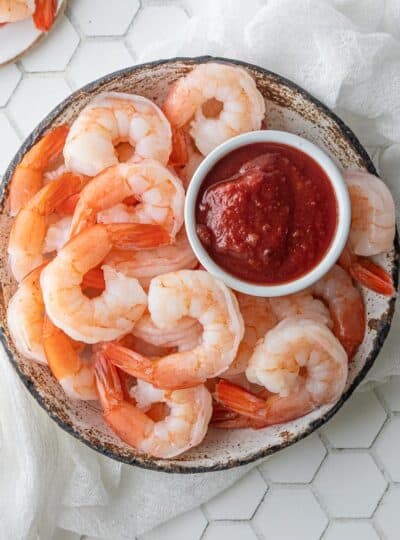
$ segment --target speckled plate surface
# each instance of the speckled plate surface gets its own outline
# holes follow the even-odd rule
[[[169,472],[204,472],[224,469],[245,464],[278,451],[304,437],[326,422],[346,401],[371,367],[387,335],[394,310],[394,300],[379,296],[367,290],[363,290],[367,313],[367,325],[366,336],[351,366],[345,392],[336,404],[319,408],[303,418],[285,424],[256,431],[248,430],[228,431],[211,429],[200,446],[175,459],[161,460],[137,453],[113,435],[102,420],[99,407],[91,402],[74,401],[67,398],[46,367],[25,359],[17,353],[10,339],[5,318],[6,305],[16,286],[7,271],[6,245],[10,222],[6,210],[7,187],[15,167],[23,155],[42,135],[48,128],[67,122],[71,122],[92,97],[102,91],[121,91],[141,94],[161,104],[170,84],[198,63],[216,60],[243,66],[253,76],[266,101],[268,125],[273,129],[285,130],[305,137],[325,150],[340,167],[364,169],[376,174],[374,167],[366,152],[349,128],[327,108],[299,87],[277,75],[260,68],[234,61],[202,57],[193,59],[183,58],[156,62],[125,69],[102,78],[75,92],[48,115],[23,144],[7,170],[2,184],[0,219],[1,247],[1,262],[0,276],[2,291],[0,314],[2,327],[1,338],[9,358],[28,390],[44,409],[63,429],[94,449],[114,459],[146,468]],[[376,259],[392,274],[397,289],[399,247],[397,236],[393,251]]]

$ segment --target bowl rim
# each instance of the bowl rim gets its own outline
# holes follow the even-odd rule
[[[288,440],[267,448],[261,448],[242,458],[232,458],[225,462],[212,465],[201,465],[185,466],[184,460],[182,463],[137,456],[129,458],[110,450],[102,444],[95,445],[87,440],[74,426],[65,422],[47,405],[46,401],[35,387],[31,379],[21,371],[9,345],[3,321],[0,328],[0,340],[8,358],[24,385],[39,405],[58,426],[90,448],[110,458],[123,463],[161,472],[190,474],[226,470],[251,463],[285,448],[301,440],[326,423],[346,402],[371,368],[389,332],[395,308],[396,295],[389,300],[387,309],[378,322],[377,333],[364,365],[349,387],[335,404],[327,412],[308,424],[306,428]],[[342,135],[363,161],[369,173],[377,175],[377,171],[365,149],[351,129],[332,111],[318,99],[292,81],[274,72],[253,64],[230,58],[206,55],[194,57],[177,57],[152,61],[117,70],[93,81],[74,91],[49,112],[23,142],[4,173],[0,188],[0,204],[3,211],[7,196],[8,188],[14,169],[22,157],[48,128],[62,111],[82,95],[90,95],[98,86],[140,70],[180,62],[194,66],[200,63],[216,62],[243,67],[273,79],[295,91],[312,104],[321,112],[335,122]],[[400,241],[396,225],[392,274],[394,286],[397,292],[399,278]]]
[[[190,182],[186,193],[184,214],[185,218],[184,222],[189,242],[195,254],[204,268],[231,288],[244,294],[262,297],[274,297],[292,294],[305,289],[313,284],[325,274],[335,264],[343,250],[347,241],[350,228],[351,214],[350,197],[342,173],[327,153],[313,143],[303,137],[284,131],[267,129],[269,130],[258,130],[238,135],[222,143],[206,156],[196,170]],[[318,263],[305,273],[294,279],[283,283],[270,284],[254,283],[241,279],[223,268],[211,257],[198,237],[196,226],[196,209],[199,191],[205,178],[212,168],[222,159],[237,149],[250,144],[268,142],[278,143],[298,150],[316,162],[325,173],[331,185],[335,195],[337,206],[337,224],[330,244]]]

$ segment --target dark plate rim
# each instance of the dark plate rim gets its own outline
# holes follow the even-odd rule
[[[48,415],[66,432],[82,442],[90,448],[114,460],[146,469],[170,473],[198,473],[220,471],[251,463],[285,448],[304,438],[326,423],[341,408],[370,370],[389,332],[395,308],[395,295],[389,301],[387,310],[378,321],[377,333],[364,365],[350,386],[333,407],[319,418],[309,423],[306,429],[284,442],[256,451],[244,458],[233,458],[214,465],[185,466],[184,463],[158,460],[148,457],[127,457],[111,451],[101,444],[92,444],[71,425],[59,418],[47,405],[45,400],[36,389],[30,379],[21,372],[10,348],[4,327],[0,327],[0,339],[9,360],[26,388]],[[295,83],[275,73],[256,65],[223,57],[207,56],[194,57],[178,57],[139,64],[110,73],[74,91],[47,115],[24,141],[5,172],[0,188],[0,204],[4,206],[8,186],[15,167],[22,157],[33,145],[60,113],[81,95],[93,92],[98,86],[140,70],[178,62],[194,65],[213,61],[241,66],[267,76],[292,89],[314,104],[318,110],[333,120],[339,127],[342,135],[362,159],[370,173],[377,175],[377,172],[368,154],[352,130],[334,113],[320,101]],[[398,287],[400,250],[399,237],[396,230],[394,245],[395,254],[393,261],[392,276],[396,292]]]

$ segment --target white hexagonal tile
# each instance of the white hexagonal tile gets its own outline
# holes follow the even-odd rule
[[[75,24],[77,24],[83,33],[88,36],[100,36],[123,35],[126,31],[134,16],[140,7],[139,0],[114,0],[111,4],[109,0],[96,0],[95,10],[93,0],[72,0],[70,3],[70,10]]]
[[[0,138],[1,142],[0,147],[0,174],[4,173],[11,160],[20,146],[20,141],[16,133],[5,114],[2,112],[0,112]]]
[[[378,390],[377,390],[379,394],[383,399],[390,410],[395,411],[400,411],[400,376],[392,376],[389,381],[384,384],[379,386]]]
[[[314,485],[328,510],[335,517],[367,517],[371,516],[386,487],[386,482],[371,456],[366,453],[342,452],[328,455],[314,479]]]
[[[8,106],[8,111],[13,118],[24,135],[28,135],[32,130],[44,117],[53,108],[61,101],[70,94],[71,91],[67,83],[61,75],[49,75],[45,75],[25,76],[15,92]]]
[[[392,486],[384,496],[375,515],[374,521],[378,532],[383,532],[385,540],[399,540],[400,522],[400,486]]]
[[[357,392],[345,404],[323,430],[332,445],[338,448],[354,448],[369,447],[372,443],[378,433],[386,418],[386,412],[372,391]]]
[[[205,504],[205,510],[208,518],[212,520],[243,519],[243,520],[250,519],[266,491],[267,487],[259,472],[255,468],[253,470],[227,490],[220,494]]]
[[[348,521],[344,522],[332,522],[323,536],[323,540],[379,540],[378,534],[370,523],[363,521]]]
[[[160,52],[160,48],[163,52],[163,57],[168,57],[172,51],[176,48],[176,44],[183,35],[188,21],[188,16],[180,7],[171,5],[145,7],[140,11],[128,33],[127,42],[141,61],[145,61],[153,60]]]
[[[317,434],[314,434],[280,452],[270,458],[260,466],[260,469],[267,479],[273,482],[292,483],[306,483],[311,481],[315,473],[322,461],[326,453],[326,449]]]
[[[253,521],[254,528],[261,537],[266,539],[281,540],[315,540],[319,539],[328,521],[326,516],[311,491],[306,488],[280,487],[275,487],[268,492],[264,500],[257,511]]]
[[[11,96],[19,81],[21,77],[21,73],[15,64],[10,64],[0,68],[0,106],[5,106]]]
[[[194,509],[169,521],[150,531],[138,537],[141,540],[189,540],[199,540],[202,534],[207,525],[207,521],[200,509]]]
[[[79,42],[79,37],[74,28],[66,16],[63,16],[49,36],[29,53],[23,57],[21,61],[25,69],[30,72],[47,71],[61,71],[65,69]]]
[[[209,524],[203,536],[203,540],[220,540],[224,539],[235,540],[257,540],[257,536],[248,523],[217,522],[214,522]]]
[[[400,482],[400,417],[392,417],[389,421],[383,428],[376,441],[374,447],[377,454],[391,478],[395,481]]]
[[[102,76],[116,70],[129,66],[133,64],[132,58],[123,43],[118,41],[97,40],[95,41],[89,41],[82,43],[71,62],[68,71],[68,76],[74,87],[77,88]]]

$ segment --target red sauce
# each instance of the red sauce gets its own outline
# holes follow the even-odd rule
[[[279,143],[258,143],[245,146],[235,150],[218,162],[208,174],[202,185],[198,196],[196,212],[197,232],[202,243],[212,258],[223,268],[231,274],[247,281],[263,284],[276,284],[290,281],[303,275],[317,265],[331,244],[337,226],[337,202],[330,180],[320,166],[311,157],[296,149]]]

